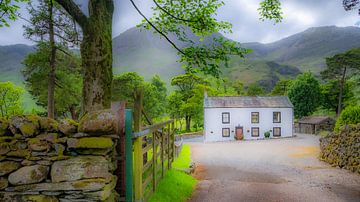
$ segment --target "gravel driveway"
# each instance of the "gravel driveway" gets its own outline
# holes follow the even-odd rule
[[[197,166],[194,174],[200,181],[196,190],[190,201],[204,201],[208,202],[233,201],[314,201],[318,202],[322,201],[326,202],[337,201],[360,201],[360,175],[352,173],[349,171],[332,167],[325,163],[318,160],[317,158],[319,151],[319,141],[317,136],[309,135],[299,135],[293,138],[250,141],[242,141],[211,143],[204,143],[194,142],[190,143],[192,151],[192,158]]]

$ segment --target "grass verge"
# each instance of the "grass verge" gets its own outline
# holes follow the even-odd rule
[[[181,170],[189,168],[191,160],[190,155],[190,146],[185,144],[182,149],[182,150],[178,158],[173,162],[172,169],[167,172],[164,177],[159,183],[155,192],[151,197],[149,201],[152,202],[183,202],[190,198],[194,190],[197,183],[197,180],[190,175],[178,170],[179,169]]]

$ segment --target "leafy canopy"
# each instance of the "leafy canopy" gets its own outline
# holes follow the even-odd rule
[[[0,27],[5,27],[3,26],[9,27],[9,21],[14,21],[16,20],[18,15],[17,12],[19,9],[20,8],[18,4],[22,2],[26,2],[29,0],[1,0],[0,3]]]
[[[72,116],[79,113],[80,109],[80,105],[82,84],[80,62],[80,57],[68,51],[67,54],[58,51],[56,55],[57,67],[55,73],[55,82],[56,86],[55,91],[55,114],[59,116],[67,116],[66,113],[72,113]],[[50,47],[48,43],[38,43],[36,52],[27,55],[23,62],[25,68],[22,73],[24,74],[26,88],[35,99],[40,106],[47,107],[48,85],[48,79],[47,79],[50,69],[49,63],[50,51]],[[66,50],[66,47],[61,47]]]
[[[9,117],[17,114],[22,113],[22,104],[21,95],[23,94],[24,90],[20,87],[14,85],[13,83],[9,82],[0,82],[0,116],[3,117]]]
[[[293,82],[289,90],[288,95],[290,99],[294,106],[294,113],[296,118],[300,118],[304,116],[308,116],[309,115],[316,110],[320,103],[320,86],[318,81],[311,72],[306,72],[304,73],[299,75]]]

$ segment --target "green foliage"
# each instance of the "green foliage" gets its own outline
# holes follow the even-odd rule
[[[264,95],[265,93],[263,88],[259,85],[255,83],[251,84],[247,87],[247,96],[255,96]]]
[[[56,80],[55,81],[56,85],[55,92],[55,115],[64,117],[69,115],[66,114],[71,114],[72,118],[76,119],[80,111],[80,107],[82,83],[80,63],[80,57],[71,53],[69,50],[67,54],[58,51],[56,55],[57,67],[55,73]],[[40,106],[47,107],[48,85],[48,80],[47,78],[50,70],[49,63],[50,48],[48,44],[44,43],[39,43],[36,52],[28,54],[23,62],[25,68],[22,72],[25,79],[26,88],[35,99]],[[67,49],[64,46],[63,49]]]
[[[288,91],[292,83],[292,80],[281,80],[279,81],[278,81],[272,90],[270,94],[270,95],[275,96],[286,96],[288,93]]]
[[[172,165],[172,167],[176,169],[185,170],[189,168],[190,167],[191,159],[191,154],[190,145],[186,144],[183,144],[182,147],[181,151],[178,158],[175,159]]]
[[[339,81],[335,80],[329,80],[328,82],[320,86],[322,98],[321,101],[321,105],[324,109],[328,109],[335,112],[338,110],[338,106],[339,88]],[[354,85],[352,82],[348,81],[349,82],[346,82],[342,96],[342,108],[344,108],[348,105],[352,104],[354,100],[354,95],[353,91]]]
[[[355,105],[357,106],[350,106],[343,110],[336,122],[334,131],[339,131],[340,127],[345,125],[352,124],[356,124],[360,123],[360,105]]]
[[[0,116],[3,117],[10,117],[10,116],[22,113],[21,95],[23,94],[24,90],[20,87],[14,85],[13,83],[9,82],[0,82]]]
[[[241,48],[239,43],[219,37],[213,37],[214,44],[209,46],[199,43],[206,37],[218,32],[231,33],[231,24],[227,22],[219,21],[215,18],[216,13],[219,8],[224,5],[224,2],[217,0],[200,0],[195,2],[183,0],[157,0],[152,8],[154,12],[152,18],[144,20],[142,25],[148,29],[153,28],[164,37],[170,33],[174,33],[178,39],[187,45],[181,49],[173,43],[172,44],[177,50],[181,58],[179,62],[183,62],[187,72],[196,72],[200,70],[206,74],[210,74],[218,77],[220,74],[220,66],[223,65],[227,66],[231,55],[236,55],[242,57],[249,52],[247,49]],[[190,33],[194,34],[199,37],[195,40],[194,40],[189,37]],[[185,28],[189,28],[191,32],[187,32]]]
[[[2,0],[0,4],[0,27],[7,26],[5,27],[9,27],[10,26],[8,21],[15,21],[17,18],[17,12],[19,9],[20,8],[18,4],[22,2],[26,2],[29,0]]]
[[[320,87],[319,83],[316,79],[313,74],[309,72],[305,72],[297,77],[293,82],[289,90],[288,95],[290,99],[294,106],[294,113],[296,118],[300,118],[304,116],[310,115],[311,113],[315,111],[319,104],[320,96]]]
[[[258,10],[260,14],[260,18],[263,22],[266,19],[275,21],[275,23],[278,23],[282,21],[283,17],[282,18],[283,13],[281,10],[281,2],[278,0],[264,0],[260,3],[260,7]]]
[[[151,202],[169,202],[167,201],[176,202],[183,202],[188,200],[194,190],[197,183],[197,180],[190,175],[188,175],[181,171],[175,170],[176,169],[185,170],[189,168],[191,159],[190,146],[185,144],[182,147],[181,153],[177,159],[175,159],[172,165],[173,169],[169,170],[164,177],[159,183],[155,192],[150,199]]]
[[[151,82],[145,82],[143,77],[142,77],[135,72],[129,72],[119,75],[115,75],[113,80],[112,95],[112,100],[117,101],[121,100],[126,102],[128,107],[132,108],[134,104],[134,94],[137,89],[144,89],[144,98],[143,103],[145,112],[153,119],[160,118],[164,116],[166,111],[166,101],[167,91],[165,83],[157,74],[151,80]]]

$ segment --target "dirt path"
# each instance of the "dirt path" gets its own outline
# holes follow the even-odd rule
[[[190,201],[204,201],[208,202],[237,201],[314,201],[318,202],[322,201],[326,202],[337,201],[360,201],[360,175],[352,173],[346,170],[331,167],[327,164],[318,160],[317,157],[319,152],[318,143],[318,137],[310,135],[299,135],[294,138],[268,140],[235,142],[223,143],[190,143],[192,150],[192,159],[196,163],[197,167],[194,174],[200,181],[196,190]]]

